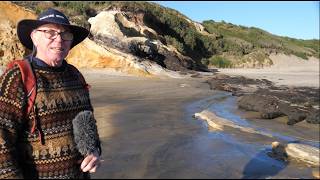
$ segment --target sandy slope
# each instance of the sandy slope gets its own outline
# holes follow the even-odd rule
[[[271,67],[260,69],[219,69],[220,73],[231,75],[240,75],[251,78],[262,79],[267,79],[274,82],[278,85],[300,86],[319,87],[319,60],[315,58],[312,58],[308,60],[304,60],[295,56],[290,56],[282,54],[272,54],[270,57],[274,63]]]

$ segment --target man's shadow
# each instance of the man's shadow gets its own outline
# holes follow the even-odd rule
[[[264,149],[254,156],[248,163],[244,168],[243,172],[243,176],[242,179],[262,179],[269,178],[276,175],[288,165],[288,162],[277,160],[269,156],[271,152],[271,149]]]

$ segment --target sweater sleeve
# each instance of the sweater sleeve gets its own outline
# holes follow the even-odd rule
[[[21,75],[20,71],[18,67],[14,67],[7,71],[0,76],[0,179],[9,178],[11,179],[16,178],[23,178],[21,169],[19,169],[17,156],[16,155],[17,151],[16,146],[17,136],[18,130],[21,124],[23,115],[24,115],[23,110],[25,106],[25,95],[22,82]]]

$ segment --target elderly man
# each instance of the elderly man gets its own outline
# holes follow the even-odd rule
[[[89,33],[87,29],[77,26],[71,25],[64,14],[51,8],[39,15],[38,20],[23,20],[18,23],[17,32],[19,38],[22,44],[34,52],[24,60],[30,62],[36,81],[36,97],[33,104],[31,113],[26,112],[27,107],[28,95],[22,80],[23,73],[18,66],[14,66],[3,73],[0,79],[0,178],[86,178],[99,167],[100,161],[101,150],[99,138],[97,131],[93,131],[94,138],[94,142],[84,141],[92,144],[90,151],[84,153],[78,149],[80,145],[76,143],[73,122],[77,118],[81,120],[85,118],[91,122],[96,130],[96,124],[93,114],[93,108],[91,104],[88,89],[81,74],[76,68],[69,64],[64,60],[70,49],[85,39]],[[77,138],[86,138],[85,131],[82,137]],[[84,112],[92,112],[84,115]],[[86,126],[88,124],[84,123],[82,125]]]

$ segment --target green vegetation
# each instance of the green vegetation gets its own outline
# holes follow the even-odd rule
[[[73,15],[85,14],[85,10],[89,8],[89,2],[81,1],[82,2],[78,1],[56,1],[56,6],[60,7],[64,7],[63,8],[68,10],[68,14]]]
[[[42,2],[13,2],[33,10],[38,13],[49,7],[54,7],[63,11],[69,17],[72,22],[89,28],[90,24],[86,21],[102,9],[118,9],[123,11],[138,12],[143,12],[145,15],[143,20],[146,25],[156,31],[160,37],[159,39],[165,44],[173,45],[182,54],[190,57],[200,64],[213,65],[220,67],[231,67],[241,61],[250,61],[254,58],[257,63],[262,63],[267,59],[269,54],[273,52],[278,53],[293,54],[304,59],[308,59],[308,57],[313,56],[319,58],[320,44],[319,39],[307,40],[303,40],[286,37],[276,36],[258,28],[252,27],[238,26],[224,21],[220,22],[216,22],[212,20],[204,21],[202,24],[208,33],[208,35],[199,32],[196,28],[194,24],[189,22],[187,17],[175,10],[163,7],[153,2],[108,1],[97,1],[87,2],[83,1],[79,2],[69,1],[46,1]],[[124,30],[129,31],[134,35],[138,34],[129,28]],[[233,61],[226,59],[228,56],[232,57]]]
[[[312,56],[319,57],[319,40],[301,40],[285,37],[276,36],[269,33],[258,28],[252,27],[247,27],[234,25],[230,23],[223,22],[217,22],[210,20],[208,21],[204,21],[203,24],[208,32],[222,35],[226,41],[226,46],[224,47],[224,51],[230,51],[235,53],[233,54],[240,54],[244,55],[257,50],[258,49],[268,49],[273,50],[277,52],[282,52],[286,54],[292,54],[308,60],[308,56]],[[247,44],[252,45],[250,48],[250,46],[244,47],[240,45],[235,39],[239,39]]]
[[[177,39],[167,35],[165,35],[165,39],[167,44],[169,44],[173,46],[180,52],[184,54],[185,53],[184,51],[184,47],[183,43],[179,42]]]
[[[229,68],[233,67],[233,65],[231,61],[223,57],[219,56],[213,56],[208,59],[203,59],[202,62],[203,64],[213,66],[219,68]]]
[[[306,60],[308,59],[307,54],[303,52],[293,52],[294,55]]]

